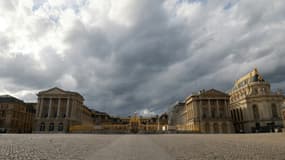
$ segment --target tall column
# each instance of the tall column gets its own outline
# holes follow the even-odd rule
[[[70,97],[68,97],[67,102],[66,110],[66,114],[65,118],[66,118],[70,115],[68,115],[69,109],[70,104],[69,106],[70,103]]]
[[[212,118],[211,112],[211,108],[210,99],[208,99],[208,112],[209,118]]]
[[[76,111],[76,107],[75,106],[76,106],[76,100],[73,100],[71,104],[71,115],[70,116],[71,118],[75,118],[74,114],[75,114],[74,112],[78,112]],[[78,114],[76,113],[76,114]]]
[[[57,118],[60,118],[60,108],[61,98],[58,98],[58,102],[57,111]]]
[[[198,118],[198,114],[200,114],[200,113],[197,107],[197,101],[194,101],[193,99],[192,103],[192,107],[194,111],[194,117],[192,118],[196,118],[194,119]]]
[[[42,116],[43,104],[44,98],[40,98],[40,105],[39,109],[40,107],[39,115],[40,119]]]
[[[225,117],[227,118],[232,116],[231,115],[229,109],[230,106],[228,105],[227,100],[224,100],[225,108],[225,115],[226,113]]]
[[[50,98],[49,101],[48,115],[48,118],[50,118],[51,114],[51,110],[52,98]]]
[[[218,99],[216,101],[217,113],[217,117],[220,118],[220,109]]]

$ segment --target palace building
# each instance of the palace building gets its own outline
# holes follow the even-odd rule
[[[56,87],[37,93],[38,99],[37,103],[27,103],[14,97],[8,95],[0,96],[0,132],[17,133],[26,133],[30,132],[37,133],[167,133],[175,132],[178,133],[234,133],[269,132],[280,131],[285,125],[285,98],[281,91],[273,92],[271,90],[270,83],[264,80],[256,68],[239,79],[235,81],[234,86],[228,94],[214,89],[207,90],[202,90],[189,96],[182,102],[177,102],[171,106],[167,113],[149,117],[143,117],[136,114],[126,117],[118,117],[112,116],[107,113],[91,109],[84,105],[84,100],[83,96],[76,92],[66,91]]]
[[[187,112],[185,112],[185,102],[181,102],[177,101],[176,103],[171,106],[168,112],[168,131],[173,132],[175,132],[177,130],[184,130],[183,126],[184,126],[186,118],[187,117],[183,115]]]
[[[213,89],[207,90],[209,91],[202,90],[198,94],[194,94],[190,96],[185,99],[186,121],[185,128],[190,131],[204,133],[233,133],[233,128],[229,110],[229,95],[220,91]]]
[[[185,103],[178,103],[171,112],[172,118],[176,119],[176,129],[180,132],[208,133],[233,133],[233,128],[230,115],[229,108],[229,95],[220,91],[213,89],[207,91],[203,90],[198,93],[195,93],[185,99]],[[176,115],[173,117],[173,111]]]
[[[55,87],[45,91],[42,91],[37,94],[38,98],[38,102],[35,123],[34,132],[39,133],[46,133],[65,132],[69,132],[70,127],[74,125],[93,125],[92,113],[90,109],[88,109],[83,103],[84,99],[78,92],[65,91],[59,88]]]
[[[182,132],[193,133],[233,133],[233,125],[231,119],[229,108],[229,100],[230,96],[227,94],[220,91],[213,89],[207,90],[209,91],[202,90],[198,93],[194,93],[186,98],[183,102],[177,102],[172,106],[168,112],[169,116],[169,127],[170,131],[178,133]]]
[[[234,86],[230,92],[230,109],[231,115],[236,132],[268,132],[272,131],[277,128],[282,128],[281,114],[280,110],[284,100],[284,96],[279,92],[272,92],[270,87],[270,83],[264,80],[262,76],[259,73],[257,69],[253,70],[239,79],[235,81]]]
[[[0,96],[0,128],[1,132],[8,133],[31,133],[32,131],[33,123],[35,112],[35,104],[33,103],[26,103],[23,101],[9,95],[2,95],[4,96]]]

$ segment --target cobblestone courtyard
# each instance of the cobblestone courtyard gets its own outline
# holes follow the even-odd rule
[[[179,160],[190,159],[246,159],[267,160],[276,159],[285,160],[285,134],[280,133],[274,134],[211,134],[207,135],[203,134],[185,134],[177,135],[173,134],[163,135],[107,135],[85,134],[0,134],[0,159],[12,159],[49,160],[57,159],[60,160],[99,160],[103,159],[110,160],[114,159],[119,160],[127,160],[131,159],[136,160],[166,160],[175,159]]]

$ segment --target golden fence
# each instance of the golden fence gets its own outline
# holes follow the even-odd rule
[[[71,133],[86,132],[90,132],[95,131],[95,127],[92,125],[74,125],[70,127],[69,130]]]

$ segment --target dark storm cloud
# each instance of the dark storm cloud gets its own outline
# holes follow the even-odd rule
[[[67,43],[74,44],[70,50],[72,57],[78,57],[70,60],[74,63],[79,62],[84,62],[83,67],[76,67],[77,72],[76,77],[80,81],[92,88],[88,90],[86,94],[90,95],[94,95],[94,103],[100,108],[113,113],[122,114],[141,110],[147,107],[155,107],[149,102],[152,98],[146,96],[155,89],[155,85],[147,90],[143,90],[144,95],[140,95],[140,89],[146,84],[152,81],[162,72],[164,72],[171,65],[182,60],[187,57],[186,49],[189,42],[189,36],[182,34],[187,31],[184,25],[175,25],[170,23],[166,12],[161,4],[157,2],[147,1],[139,3],[134,10],[136,17],[134,26],[124,35],[115,40],[109,40],[108,30],[103,33],[100,29],[94,28],[88,31],[80,23],[71,31],[72,35],[67,37]],[[92,86],[92,76],[96,79]],[[81,58],[83,61],[76,61]],[[148,12],[144,12],[147,7]]]
[[[10,79],[13,83],[23,87],[34,88],[39,88],[48,87],[54,85],[54,81],[65,71],[64,66],[58,55],[54,53],[52,49],[45,48],[42,51],[43,54],[41,58],[45,60],[40,63],[34,60],[34,58],[28,55],[17,54],[13,57],[6,58],[2,58],[0,61],[1,64],[0,69],[0,73],[2,78],[6,78]],[[43,68],[40,68],[42,64]]]
[[[64,89],[70,89],[80,92],[85,98],[87,105],[103,111],[118,115],[129,115],[136,111],[140,112],[146,109],[151,112],[159,113],[164,111],[177,100],[182,100],[190,94],[204,88],[207,89],[214,88],[229,92],[235,80],[255,67],[259,68],[265,79],[272,82],[272,88],[280,87],[284,89],[284,64],[285,19],[284,15],[285,5],[283,1],[257,1],[234,1],[170,1],[157,1],[146,0],[130,3],[124,13],[114,19],[110,18],[110,8],[108,8],[103,19],[96,17],[85,23],[83,13],[80,18],[72,20],[71,26],[63,31],[63,44],[68,46],[60,56],[56,47],[48,46],[42,49],[39,55],[40,61],[31,56],[23,55],[18,55],[13,58],[0,59],[2,64],[0,68],[1,78],[8,78],[12,81],[10,85],[15,91],[20,88],[33,89],[44,89],[58,85]],[[51,34],[42,26],[47,22],[42,18],[38,28],[45,34],[36,34],[35,36],[45,36]],[[81,8],[79,14],[88,8],[88,2],[85,7]],[[96,16],[101,14],[95,12],[90,15]],[[64,18],[59,16],[60,23]],[[48,24],[48,28],[52,29],[52,25]],[[3,39],[0,43],[6,44]],[[93,22],[99,22],[93,26]],[[68,25],[62,24],[63,28]]]

